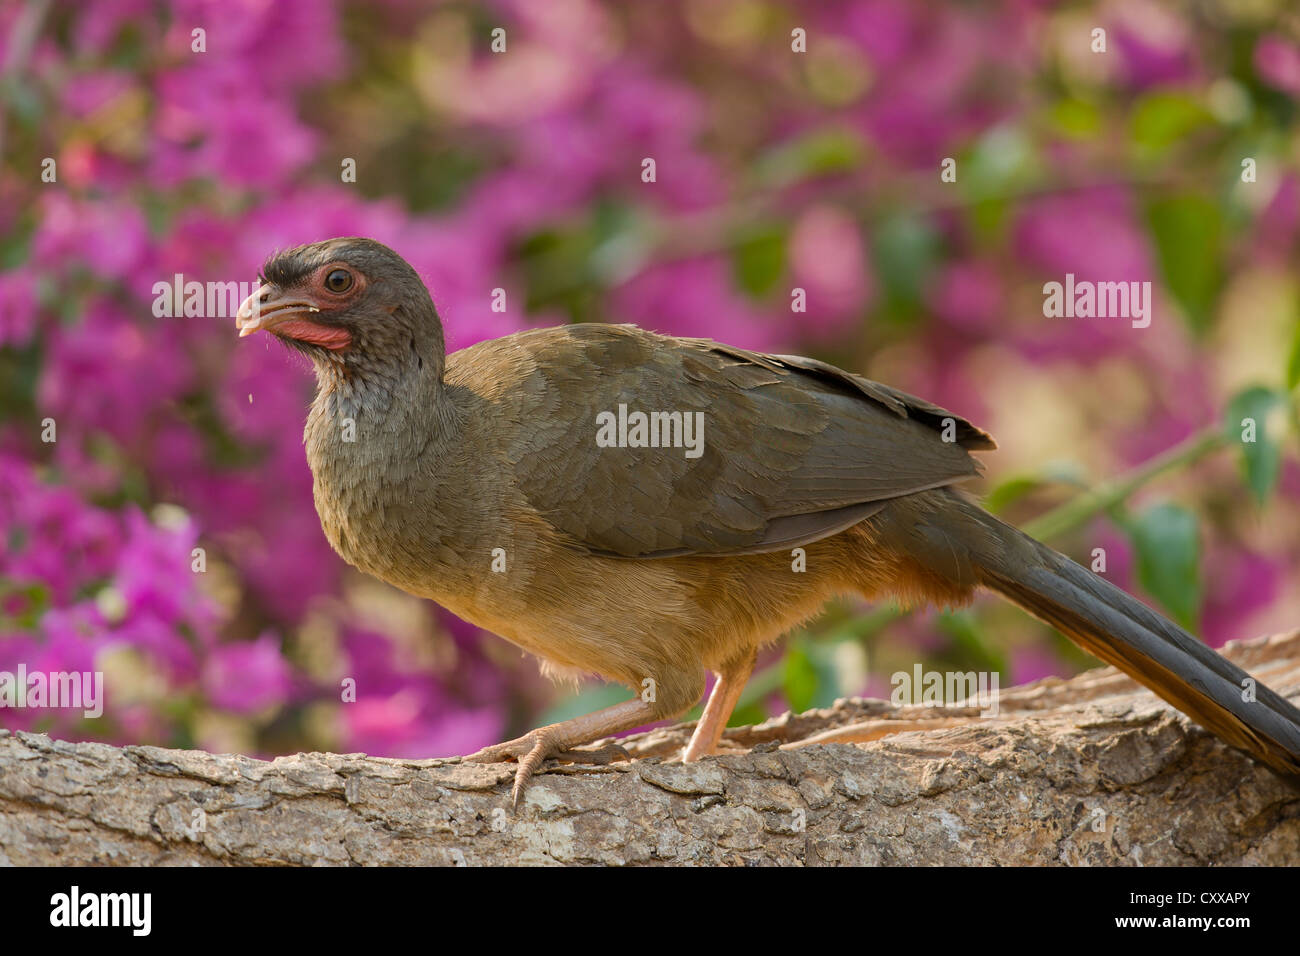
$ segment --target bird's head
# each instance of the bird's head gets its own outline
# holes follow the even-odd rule
[[[346,237],[301,246],[275,254],[263,265],[260,286],[242,303],[235,318],[241,337],[265,330],[310,357],[319,371],[348,371],[358,374],[399,375],[406,367],[431,363],[440,371],[444,350],[441,324],[426,287],[414,269],[391,248],[368,238]]]

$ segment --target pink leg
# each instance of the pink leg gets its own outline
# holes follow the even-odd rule
[[[754,667],[757,652],[751,652],[748,656],[728,664],[717,674],[718,679],[713,688],[702,716],[682,757],[683,762],[693,762],[714,752],[742,691]]]
[[[519,763],[512,795],[516,807],[530,779],[541,763],[549,757],[566,752],[570,748],[662,718],[649,704],[636,698],[580,717],[536,729],[517,739],[485,748],[462,759],[473,762],[486,763],[502,762],[514,757]]]

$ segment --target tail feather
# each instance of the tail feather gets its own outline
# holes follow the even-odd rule
[[[975,573],[983,585],[998,592],[1057,629],[1093,655],[1127,673],[1231,745],[1300,783],[1300,710],[1190,634],[1117,587],[976,506],[968,505],[985,528],[990,546],[975,554]]]

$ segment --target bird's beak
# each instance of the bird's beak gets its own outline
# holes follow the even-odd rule
[[[320,312],[319,308],[305,300],[288,298],[275,286],[268,284],[260,286],[242,302],[236,314],[236,324],[241,338],[263,330],[269,331],[274,327],[294,318],[304,318],[306,314]]]
[[[241,338],[263,330],[274,333],[278,336],[312,344],[333,351],[345,350],[352,342],[351,333],[344,328],[313,321],[312,315],[322,310],[309,300],[292,298],[272,284],[264,284],[252,293],[240,306],[236,314],[236,324]]]

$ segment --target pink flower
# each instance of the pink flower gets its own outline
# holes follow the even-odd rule
[[[1051,676],[1066,677],[1070,676],[1071,670],[1058,656],[1044,646],[1029,646],[1014,649],[1011,654],[1010,669],[1008,686],[1017,686]]]
[[[87,268],[103,278],[118,279],[136,269],[147,252],[148,235],[144,217],[137,204],[127,201],[100,199],[93,201],[75,200],[62,190],[44,192],[39,223],[34,239],[31,262],[39,270],[65,276],[78,266]]]
[[[1205,557],[1204,578],[1207,583],[1202,610],[1202,637],[1211,647],[1218,647],[1230,640],[1239,640],[1287,630],[1293,623],[1276,613],[1270,616],[1268,610],[1278,598],[1282,580],[1277,556],[1239,552],[1222,547],[1211,547]]]
[[[182,623],[200,637],[208,634],[216,615],[214,607],[199,589],[192,552],[197,542],[197,528],[191,519],[178,527],[167,529],[159,528],[136,509],[130,507],[125,514],[125,538],[118,553],[114,585],[124,600],[127,611],[122,627],[128,631],[146,617],[159,621],[173,629]]]
[[[1194,76],[1194,55],[1184,31],[1172,31],[1170,36],[1146,35],[1130,28],[1115,29],[1115,45],[1122,58],[1128,83],[1133,87],[1142,88],[1186,82]]]
[[[276,638],[270,634],[263,634],[255,641],[220,645],[209,656],[204,667],[201,682],[209,700],[216,706],[240,714],[249,714],[283,705],[288,697],[291,685],[290,674]]]
[[[1283,176],[1274,194],[1259,217],[1255,244],[1259,254],[1268,258],[1285,261],[1291,256],[1300,223],[1300,178],[1292,172]]]
[[[983,331],[993,331],[1007,306],[1002,289],[1002,282],[991,263],[970,260],[955,262],[946,267],[941,274],[929,304],[939,318],[953,325]]]
[[[1073,272],[1077,279],[1111,281],[1152,279],[1153,271],[1149,249],[1127,192],[1116,188],[1101,187],[1044,196],[1027,201],[1019,214],[1015,236],[1017,256],[1059,282],[1066,272]]]
[[[720,257],[702,257],[650,266],[614,292],[612,315],[618,319],[666,334],[703,337],[755,349],[774,349],[783,339],[774,322],[746,300],[735,290],[726,261]]]
[[[1275,33],[1259,38],[1254,51],[1254,67],[1260,79],[1272,86],[1294,96],[1300,96],[1300,48]]]
[[[173,351],[165,334],[147,331],[107,301],[93,301],[77,326],[62,326],[47,337],[48,356],[38,388],[38,398],[42,408],[57,421],[64,436],[100,431],[128,444],[134,442],[169,400],[177,399],[190,382],[192,371],[187,360]],[[94,390],[86,389],[87,381],[96,383]]]
[[[35,277],[30,271],[21,270],[0,273],[0,346],[25,347],[30,341],[37,328],[38,314]]]
[[[854,218],[834,206],[820,205],[811,208],[798,219],[789,241],[790,266],[794,285],[805,288],[808,296],[807,331],[813,335],[827,335],[839,332],[858,319],[872,292],[873,283],[860,230]]]
[[[392,698],[344,706],[345,725],[347,729],[346,749],[381,756],[415,759],[468,754],[501,740],[504,724],[501,714],[493,708],[445,711],[429,717],[413,715],[411,694],[403,692]]]

